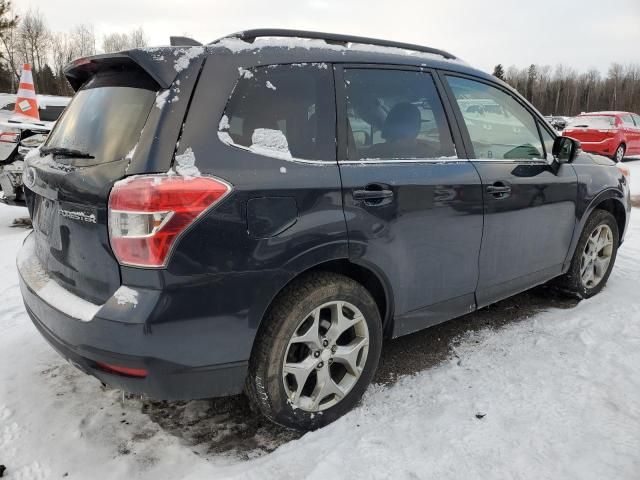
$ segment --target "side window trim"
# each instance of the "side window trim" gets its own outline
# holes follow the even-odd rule
[[[443,88],[448,100],[454,112],[457,124],[462,136],[467,154],[467,158],[474,161],[512,163],[547,163],[544,159],[537,160],[533,159],[484,159],[476,158],[475,152],[468,129],[465,122],[461,111],[458,105],[453,92],[446,78],[448,76],[461,78],[486,84],[497,89],[510,96],[530,114],[531,114],[537,126],[539,138],[544,150],[545,147],[540,130],[543,124],[541,117],[518,97],[514,95],[510,90],[499,84],[486,79],[454,71],[444,70],[438,70],[438,75]],[[545,128],[546,131],[550,133],[555,138],[556,134],[550,132]]]
[[[463,162],[468,161],[467,150],[459,128],[455,113],[446,94],[436,69],[408,65],[353,63],[346,64],[334,64],[334,82],[336,98],[336,119],[337,159],[339,164],[364,164],[417,163],[442,163],[446,161],[442,159],[391,159],[375,160],[371,159],[348,160],[347,144],[348,134],[346,93],[344,71],[348,69],[395,70],[419,72],[430,75],[433,81],[439,98],[451,133],[454,146],[458,158],[448,161]]]

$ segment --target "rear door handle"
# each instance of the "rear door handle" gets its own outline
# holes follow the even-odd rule
[[[511,192],[511,186],[508,185],[502,182],[497,182],[492,185],[486,186],[486,191],[491,194],[496,198],[506,198]]]
[[[353,193],[353,198],[356,200],[372,200],[392,198],[393,196],[393,191],[386,189],[380,190],[355,190]]]

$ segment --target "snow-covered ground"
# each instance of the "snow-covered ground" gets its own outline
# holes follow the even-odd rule
[[[14,217],[26,214],[24,210],[0,205],[0,464],[6,465],[8,479],[36,480],[68,477],[72,479],[212,479],[216,478],[409,479],[640,479],[640,216],[637,208],[608,285],[601,294],[570,309],[547,311],[501,328],[469,333],[455,343],[454,354],[438,366],[401,379],[391,386],[371,386],[361,406],[330,426],[286,443],[270,454],[249,453],[249,459],[200,451],[162,429],[141,411],[140,399],[128,399],[122,405],[119,392],[107,389],[62,361],[36,332],[22,306],[14,264],[15,254],[27,231],[8,227]],[[634,179],[633,190],[640,195],[640,161],[629,163]],[[194,401],[193,416],[200,414]]]

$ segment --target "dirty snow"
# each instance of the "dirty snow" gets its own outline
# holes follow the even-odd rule
[[[191,147],[188,147],[183,153],[175,156],[175,162],[174,166],[175,172],[179,175],[186,177],[196,177],[201,175],[199,169],[195,166],[196,158],[194,153]]]
[[[113,297],[115,298],[118,305],[132,305],[133,307],[137,306],[138,302],[138,292],[131,288],[123,285],[118,288],[114,293]]]
[[[180,49],[179,48],[178,53],[179,57],[175,60],[174,67],[175,71],[179,73],[188,67],[192,59],[198,56],[203,54],[205,50],[205,46],[196,46],[188,48]]]
[[[273,129],[261,128],[254,129],[252,136],[252,145],[248,148],[255,153],[272,156],[279,158],[291,159],[292,158],[286,137],[282,131]]]
[[[254,76],[252,72],[247,69],[240,67],[238,67],[238,69],[239,73],[242,78],[249,79],[253,77]]]
[[[567,310],[550,309],[497,329],[485,329],[462,337],[454,346],[450,359],[435,367],[400,379],[391,386],[372,386],[358,408],[330,426],[288,442],[269,454],[255,453],[242,458],[195,449],[161,427],[144,412],[140,400],[131,397],[122,404],[120,391],[102,388],[99,382],[76,370],[57,355],[30,324],[20,297],[14,257],[27,232],[9,227],[14,217],[27,215],[24,209],[0,205],[0,292],[0,463],[7,466],[6,478],[40,480],[56,478],[158,480],[202,480],[215,478],[274,479],[524,479],[637,480],[640,476],[640,332],[640,209],[633,210],[628,234],[607,287],[599,295]],[[633,176],[640,167],[630,163]],[[217,419],[224,423],[224,412]]]
[[[90,321],[95,315],[101,307],[75,295],[62,287],[53,279],[48,275],[35,255],[35,239],[33,235],[27,238],[22,249],[17,257],[17,262],[24,274],[26,283],[42,298],[53,307],[65,312],[70,316],[84,322]]]

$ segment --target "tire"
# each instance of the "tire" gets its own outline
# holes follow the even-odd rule
[[[596,209],[586,222],[575,250],[568,272],[556,280],[555,284],[564,292],[581,299],[591,297],[600,292],[607,282],[615,262],[619,243],[619,232],[616,220],[610,212],[600,209]],[[595,256],[593,258],[594,242],[589,240],[599,229],[601,233],[596,238],[601,239],[604,232],[611,235],[610,245],[601,249],[597,246]],[[588,279],[590,266],[588,260],[590,253],[593,260],[593,280],[585,282],[584,273]],[[606,267],[601,266],[598,273],[597,264],[602,265],[602,259],[608,254],[608,263]]]
[[[379,360],[382,344],[382,327],[378,308],[370,293],[361,285],[349,277],[327,272],[315,272],[304,276],[287,287],[275,300],[258,332],[250,361],[246,385],[246,393],[254,407],[272,421],[286,427],[299,430],[313,430],[331,423],[352,409],[358,402],[373,378]],[[334,337],[344,325],[352,325],[341,335]],[[345,352],[354,352],[348,356],[350,363],[340,356]],[[332,383],[326,379],[331,376]]]
[[[623,161],[626,150],[626,148],[625,144],[620,144],[617,148],[615,152],[612,157],[613,160],[618,163]]]

